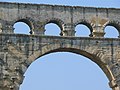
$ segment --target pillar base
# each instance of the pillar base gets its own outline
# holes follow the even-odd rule
[[[64,30],[63,32],[62,30],[62,35],[65,36],[75,36],[75,31],[71,30]]]
[[[103,32],[94,32],[92,33],[93,37],[104,37],[105,33]]]

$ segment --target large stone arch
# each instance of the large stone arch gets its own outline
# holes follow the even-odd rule
[[[28,17],[22,18],[24,17],[20,17],[16,19],[15,19],[12,24],[13,25],[18,22],[23,22],[27,24],[30,28],[30,34],[34,34],[34,28],[35,24],[34,26],[34,20]]]
[[[83,19],[79,20],[74,23],[74,29],[77,25],[82,24],[88,27],[90,31],[90,36],[92,36],[93,28],[93,23],[90,22],[90,21]]]
[[[54,44],[48,44],[50,45],[45,45],[47,46],[42,47],[40,51],[36,51],[34,54],[29,57],[28,58],[27,60],[32,63],[33,61],[41,57],[42,56],[43,56],[50,53],[57,52],[70,52],[78,54],[84,56],[88,58],[97,64],[103,71],[109,80],[110,81],[109,84],[112,89],[113,90],[119,90],[116,82],[115,81],[115,77],[114,77],[112,72],[108,65],[105,64],[102,56],[99,56],[101,53],[102,52],[97,52],[97,51],[96,49],[96,53],[93,54],[89,52],[82,50],[80,50],[76,45],[73,49],[71,46],[70,48],[68,43],[67,47],[61,47],[61,44],[56,44],[52,45]],[[93,51],[92,51],[90,52],[95,52]],[[97,54],[99,53],[99,55]],[[106,56],[105,54],[104,56]]]

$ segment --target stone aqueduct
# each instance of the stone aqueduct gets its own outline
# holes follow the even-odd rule
[[[87,57],[100,66],[100,67],[104,72],[110,81],[109,84],[112,89],[113,90],[120,90],[120,41],[119,37],[117,38],[104,38],[104,28],[109,25],[114,26],[120,33],[120,9],[110,8],[100,8],[88,7],[70,6],[52,5],[34,4],[12,3],[4,2],[0,2],[0,90],[19,90],[19,87],[22,82],[24,77],[23,75],[28,67],[33,61],[42,56],[49,53],[56,52],[60,52],[64,51],[71,52],[83,55],[83,56]],[[45,29],[45,25],[48,23],[54,23],[58,25],[60,27],[61,31],[60,36],[48,36],[44,35]],[[29,25],[30,29],[31,29],[30,34],[31,35],[20,34],[16,34],[15,35],[13,25],[17,22],[23,22]],[[89,28],[91,32],[90,37],[75,37],[75,26],[79,24],[83,24],[87,26]]]

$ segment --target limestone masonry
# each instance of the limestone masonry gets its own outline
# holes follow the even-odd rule
[[[112,8],[102,8],[88,7],[70,6],[52,5],[34,4],[12,3],[4,2],[0,2],[0,90],[19,90],[19,87],[22,82],[24,78],[23,74],[24,74],[26,70],[33,61],[42,56],[49,53],[54,52],[60,52],[64,51],[76,53],[84,56],[90,59],[98,65],[100,66],[100,67],[104,72],[110,81],[109,84],[112,89],[113,90],[120,90],[120,40],[118,35],[118,38],[104,38],[104,34],[105,34],[104,28],[109,25],[114,26],[118,31],[120,34],[120,9]],[[60,27],[61,31],[60,36],[47,36],[44,34],[45,30],[45,25],[49,23],[54,23],[58,25]],[[15,35],[13,25],[17,22],[23,22],[27,24],[30,28],[30,30],[31,30],[29,35],[24,34],[16,34]],[[87,26],[90,30],[91,34],[90,33],[90,37],[75,37],[75,27],[79,24],[83,24]]]

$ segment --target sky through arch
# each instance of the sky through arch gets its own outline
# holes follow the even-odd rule
[[[14,25],[14,33],[17,34],[30,34],[30,28],[26,23],[22,22],[16,22]],[[22,27],[22,28],[21,29],[21,27]],[[23,28],[25,29],[22,29]]]
[[[105,90],[111,90],[108,84],[109,81],[108,80],[104,73],[100,68],[99,66],[89,59],[83,56],[76,54],[65,52],[58,52],[56,53],[47,54],[47,55],[41,57],[32,63],[30,67],[28,68],[28,72],[26,72],[25,76],[27,76],[25,79],[23,84],[26,86],[21,86],[21,89],[19,90],[34,90],[38,89],[46,90],[50,89],[48,90],[78,90],[82,89],[86,90],[90,89],[91,90],[100,90],[98,89]],[[32,84],[35,83],[37,84]],[[30,87],[25,87],[28,86]],[[38,67],[35,67],[36,66]]]
[[[60,27],[56,24],[52,23],[49,23],[45,25],[45,35],[56,36],[60,36],[61,31]]]

